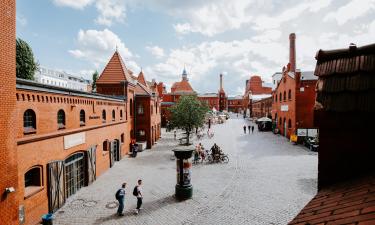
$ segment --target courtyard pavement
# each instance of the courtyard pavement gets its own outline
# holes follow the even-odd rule
[[[165,225],[222,224],[287,224],[316,193],[317,179],[317,154],[301,146],[291,144],[286,138],[267,132],[258,132],[256,128],[253,134],[244,134],[242,126],[250,122],[234,115],[224,124],[213,125],[214,136],[211,140],[206,137],[201,140],[204,147],[208,148],[216,142],[229,156],[230,160],[229,164],[203,164],[193,165],[192,172],[193,198],[186,201],[179,202],[174,199],[174,189],[176,182],[176,170],[175,161],[170,159],[173,154],[172,149],[181,148],[173,137],[173,132],[167,133],[163,130],[162,137],[153,149],[139,153],[137,158],[125,158],[98,178],[92,185],[83,188],[67,200],[66,204],[55,214],[54,224],[68,225],[97,224]],[[125,216],[121,217],[116,216],[117,204],[115,197],[115,193],[124,181],[128,183],[125,204]],[[144,203],[141,211],[138,215],[132,214],[136,204],[136,199],[131,194],[138,178],[143,180]],[[193,140],[197,143],[195,136]]]

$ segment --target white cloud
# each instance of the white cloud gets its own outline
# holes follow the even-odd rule
[[[197,32],[208,36],[212,36],[216,34],[224,32],[228,30],[237,29],[241,27],[242,25],[250,22],[252,18],[251,14],[247,12],[247,8],[254,4],[254,1],[231,0],[233,1],[220,1],[206,2],[198,8],[193,8],[189,10],[176,10],[176,15],[188,17],[186,18],[190,21],[186,23],[178,23],[174,25],[174,29],[181,34],[186,34],[192,32]]]
[[[22,26],[26,26],[28,21],[27,20],[25,16],[19,13],[17,13],[16,18],[16,22],[17,22]]]
[[[77,38],[77,48],[69,51],[76,58],[91,62],[95,67],[97,69],[104,66],[108,61],[116,49],[117,48],[123,59],[126,65],[131,69],[136,71],[140,70],[138,64],[132,60],[133,56],[131,52],[117,35],[108,29],[101,30],[79,30]]]
[[[324,17],[324,21],[336,20],[339,25],[343,25],[349,21],[365,15],[365,14],[375,10],[375,0],[353,0],[351,1],[350,1],[345,5],[341,7],[337,10],[329,13],[328,15]]]
[[[146,46],[146,50],[147,50],[153,55],[157,58],[159,59],[163,57],[164,57],[165,53],[164,54],[164,49],[158,46]]]
[[[82,9],[86,7],[86,6],[90,4],[95,0],[54,0],[54,3],[59,6],[63,6],[70,7],[76,9]]]
[[[126,13],[126,10],[125,1],[121,0],[97,0],[96,5],[96,7],[99,13],[99,15],[95,21],[99,24],[107,26],[111,26],[113,23],[113,21],[119,22],[123,22],[126,16],[125,11]]]

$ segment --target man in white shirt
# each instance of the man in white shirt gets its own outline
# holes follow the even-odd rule
[[[141,209],[142,201],[143,198],[141,184],[142,186],[142,181],[140,178],[138,181],[138,185],[136,186],[137,192],[137,208],[135,209],[135,213],[138,214],[140,209]]]

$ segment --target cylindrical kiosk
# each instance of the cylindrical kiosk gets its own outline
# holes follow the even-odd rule
[[[185,200],[191,198],[193,193],[193,188],[191,184],[191,172],[192,164],[190,159],[192,156],[192,152],[195,150],[181,149],[174,149],[174,154],[176,158],[177,183],[175,187],[175,195],[178,200]]]

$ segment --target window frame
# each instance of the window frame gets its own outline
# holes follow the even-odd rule
[[[23,129],[24,134],[32,134],[36,133],[36,115],[35,111],[31,109],[28,109],[24,112],[23,117]],[[30,121],[25,121],[26,117],[27,116],[27,118],[30,118]],[[28,126],[25,126],[26,122]],[[25,115],[27,114],[31,114],[29,115]]]
[[[80,111],[80,116],[79,114],[80,118],[80,126],[85,126],[86,124],[85,125],[86,121],[86,117],[85,112],[82,108]],[[82,118],[82,114],[83,116],[83,121]]]
[[[102,123],[106,123],[106,111],[104,108],[102,111]]]
[[[57,120],[58,130],[63,129],[65,129],[66,123],[66,118],[65,113],[63,109],[60,109],[57,114]],[[62,120],[62,121],[59,120],[63,119]],[[61,122],[63,123],[60,123]]]
[[[44,189],[43,178],[43,169],[41,165],[37,165],[30,168],[24,173],[24,197],[25,199],[28,198]],[[35,171],[38,171],[36,177],[32,177],[31,179],[32,179],[31,185],[27,185],[27,181],[28,179],[26,178],[27,174],[29,174],[33,172],[35,173]],[[35,176],[35,174],[30,175],[33,176]]]

